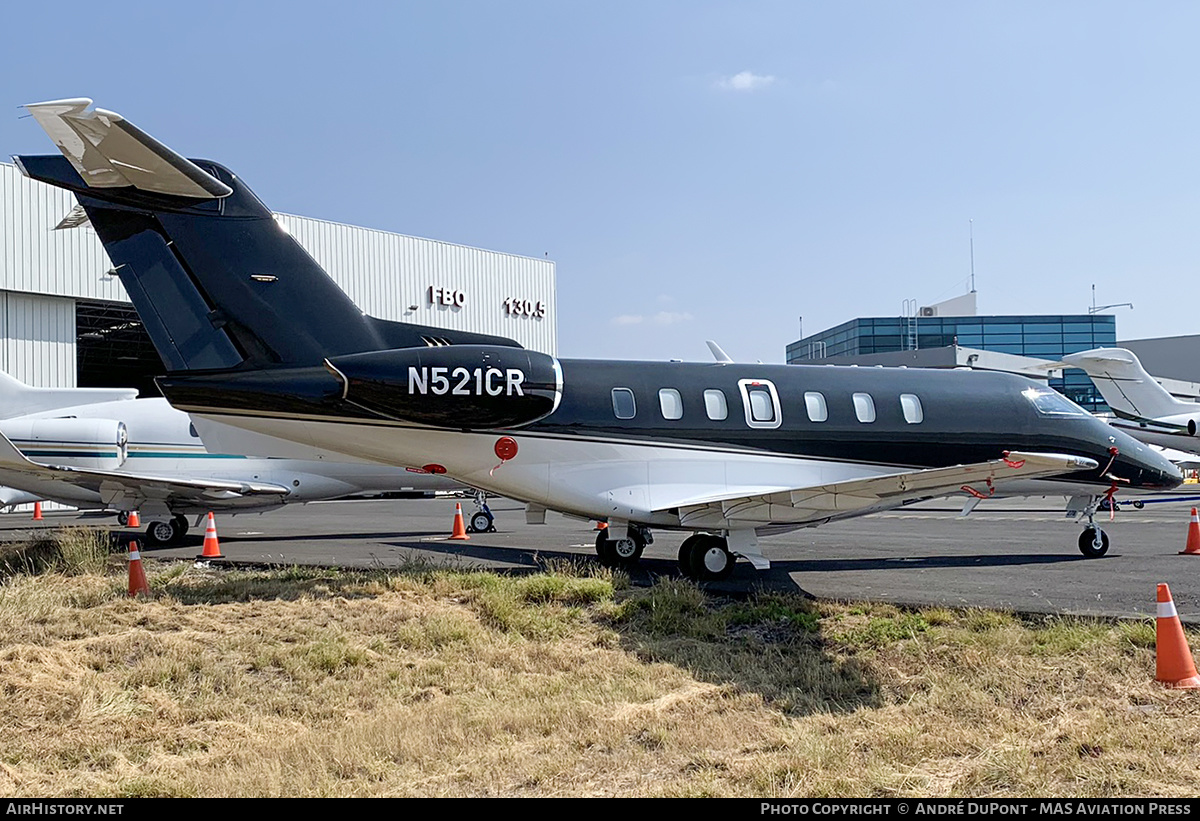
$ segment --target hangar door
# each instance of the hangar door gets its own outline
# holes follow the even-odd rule
[[[78,387],[132,387],[138,389],[141,397],[160,396],[159,392],[153,381],[154,377],[165,373],[165,368],[133,307],[125,303],[82,300],[75,300],[72,314],[78,372]]]

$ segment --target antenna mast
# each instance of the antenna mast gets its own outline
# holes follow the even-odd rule
[[[973,219],[969,219],[970,243],[970,293],[976,293],[975,280],[973,246]]]

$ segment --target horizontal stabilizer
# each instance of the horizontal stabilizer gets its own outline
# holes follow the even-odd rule
[[[114,112],[91,108],[92,101],[86,97],[30,104],[25,106],[91,188],[131,187],[155,193],[202,199],[222,198],[232,193],[232,189],[136,127]]]

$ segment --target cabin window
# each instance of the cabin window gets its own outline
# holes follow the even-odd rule
[[[681,396],[678,390],[670,388],[664,388],[659,390],[660,407],[663,418],[669,420],[676,420],[681,418],[683,414],[683,406]]]
[[[923,422],[923,410],[920,399],[916,395],[910,394],[900,394],[900,402],[904,417],[907,423],[916,424]]]
[[[722,390],[711,389],[704,392],[704,398],[707,415],[710,420],[720,421],[726,419],[728,415],[728,409],[726,397]]]
[[[780,426],[781,420],[779,400],[774,385],[764,380],[739,380],[739,388],[741,392],[748,426],[756,428],[776,428]]]
[[[631,419],[635,417],[636,413],[636,405],[634,395],[631,389],[625,388],[612,388],[612,399],[615,416],[619,419]]]
[[[806,392],[804,396],[806,408],[809,420],[813,422],[825,422],[828,418],[828,411],[826,401],[824,395],[819,392]]]
[[[853,402],[857,419],[862,423],[873,423],[876,418],[875,406],[872,397],[866,393],[853,393]]]
[[[195,427],[194,423],[189,424],[189,435],[194,438],[200,438],[198,433]]]

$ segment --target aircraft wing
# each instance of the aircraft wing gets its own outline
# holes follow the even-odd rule
[[[291,492],[287,487],[271,483],[232,481],[215,479],[194,480],[178,477],[166,477],[107,470],[88,469],[37,463],[29,459],[0,432],[0,484],[38,494],[39,498],[56,498],[54,487],[62,484],[99,494],[104,504],[119,509],[135,510],[147,501],[159,502],[190,501],[200,505],[250,496],[281,497]],[[56,497],[74,505],[74,497],[59,493]]]
[[[681,525],[690,526],[715,526],[717,522],[735,520],[750,524],[801,523],[844,517],[852,514],[893,508],[909,503],[960,492],[987,497],[996,486],[1017,479],[1024,480],[1098,468],[1098,462],[1087,458],[1060,454],[1012,452],[1004,458],[984,462],[947,467],[904,471],[884,475],[806,487],[788,488],[751,494],[682,500],[661,509],[678,508]]]

